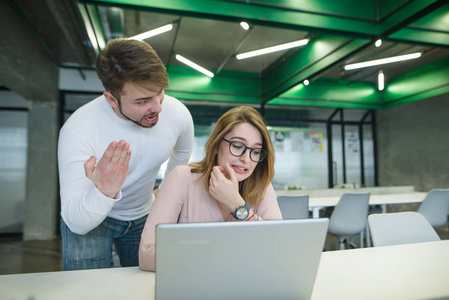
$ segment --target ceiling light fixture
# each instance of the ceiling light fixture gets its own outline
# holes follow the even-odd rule
[[[415,53],[404,55],[387,58],[369,61],[358,63],[346,65],[344,68],[346,70],[352,70],[361,68],[368,67],[385,64],[397,62],[414,59],[418,58],[423,54],[420,52],[416,52],[418,53]]]
[[[308,86],[310,84],[309,80],[305,79],[303,82],[305,86]]]
[[[240,22],[241,27],[245,30],[248,30],[249,28],[249,24],[246,22]]]
[[[380,70],[378,74],[378,90],[380,91],[384,90],[385,83],[385,79],[384,74],[382,70]]]
[[[212,78],[214,77],[214,74],[211,72],[193,62],[189,60],[178,54],[175,55],[176,59],[181,62],[202,73]]]
[[[304,39],[300,40],[275,46],[270,47],[252,51],[239,54],[236,55],[236,58],[240,60],[256,56],[270,53],[279,51],[293,48],[306,45],[309,41],[309,39]]]
[[[173,24],[170,24],[163,26],[140,34],[131,37],[128,39],[133,39],[141,41],[151,37],[154,36],[158,35],[171,30],[173,29]]]
[[[376,47],[380,47],[382,45],[382,41],[383,40],[379,39],[375,42],[375,45]]]

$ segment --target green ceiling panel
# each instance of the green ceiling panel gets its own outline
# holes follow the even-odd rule
[[[344,101],[346,102],[331,101],[316,99],[290,99],[276,98],[267,104],[274,105],[292,106],[315,107],[336,108],[359,109],[381,109],[384,107],[379,104],[369,104],[356,102]]]
[[[106,44],[106,38],[104,33],[104,29],[100,20],[99,13],[97,7],[92,5],[87,5],[87,9],[90,16],[92,26],[94,30],[100,49],[103,48]]]
[[[291,105],[310,106],[331,107],[352,108],[377,109],[381,107],[382,103],[379,97],[379,92],[370,84],[366,84],[362,83],[354,84],[350,81],[342,80],[320,79],[307,86],[301,84],[267,103],[271,105]]]
[[[434,31],[434,32],[422,30],[418,28],[405,28],[389,36],[389,38],[399,40],[411,41],[421,43],[425,43],[438,45],[449,46],[449,32],[438,32]],[[449,21],[449,16],[448,19]]]
[[[448,32],[449,30],[449,3],[437,10],[426,15],[412,24],[413,27],[417,27],[422,28],[428,30],[438,30]]]
[[[334,15],[335,17],[342,16],[362,19],[369,19],[374,21],[376,18],[376,5],[375,0],[366,0],[362,1],[358,0],[345,0],[343,4],[342,1],[327,1],[305,0],[258,0],[257,3],[269,6],[284,7],[287,9],[292,9],[300,11],[305,11],[313,13],[321,14]],[[254,1],[248,4],[254,4]],[[396,0],[402,2],[404,0]]]
[[[264,102],[282,93],[306,79],[310,79],[316,73],[335,63],[353,52],[368,44],[371,40],[356,40],[340,37],[321,36],[320,38],[312,41],[288,60],[274,70],[270,70],[269,74],[263,74],[262,81],[262,96]]]
[[[402,104],[413,101],[425,99],[428,94],[436,95],[435,93],[441,92],[447,90],[449,87],[449,59],[447,58],[433,64],[412,72],[388,84],[384,92],[384,104],[388,105],[392,103]]]
[[[228,103],[255,104],[260,105],[260,100],[258,97],[254,97],[238,95],[233,95],[231,94],[225,95],[209,93],[204,94],[191,92],[173,90],[169,89],[167,91],[168,95],[175,97],[181,100],[198,101],[223,103]]]
[[[79,5],[80,13],[84,23],[91,43],[94,50],[97,55],[105,44],[106,44],[106,40],[103,29],[101,25],[100,19],[98,15],[98,11],[95,6],[89,5]]]
[[[320,77],[329,69],[343,64],[344,60],[368,46],[376,36],[388,33],[390,39],[449,46],[449,33],[448,29],[449,5],[447,1],[429,0],[371,0],[367,1],[345,0],[343,6],[340,1],[284,0],[235,1],[185,0],[81,0],[82,3],[116,6],[183,15],[217,19],[234,20],[245,19],[256,24],[302,29],[307,29],[313,33],[315,28],[320,35],[295,53],[289,51],[287,60],[271,67],[259,77],[259,74],[247,74],[243,72],[222,72],[211,79],[189,68],[169,66],[170,86],[166,93],[181,99],[219,102],[326,107],[339,108],[372,109],[380,109],[423,99],[448,92],[449,88],[449,59],[412,71],[387,83],[385,91],[379,92],[372,84],[331,79],[324,79]],[[300,83],[305,79],[309,79],[312,83],[305,87]],[[445,8],[428,13],[439,5]],[[426,15],[423,19],[418,19],[424,10]],[[411,22],[409,26],[393,32]],[[338,36],[328,32],[340,33]]]
[[[100,5],[109,5],[127,7],[135,7],[139,9],[154,9],[161,10],[167,13],[173,13],[185,15],[194,15],[215,18],[246,19],[256,23],[269,23],[273,26],[298,26],[321,30],[338,31],[356,33],[362,36],[371,35],[378,35],[372,19],[364,20],[360,14],[366,11],[372,18],[372,2],[370,1],[365,5],[360,4],[355,7],[362,7],[366,8],[359,12],[357,17],[346,17],[332,14],[316,12],[299,11],[295,9],[281,8],[278,4],[274,6],[270,7],[255,5],[251,3],[221,1],[201,0],[163,0],[165,1],[156,0],[79,0],[85,3],[92,3]],[[355,0],[351,0],[350,2],[355,2]]]
[[[389,38],[400,40],[411,41],[421,43],[435,44],[440,45],[449,46],[449,4],[448,4],[418,20],[409,26],[398,31],[390,35]]]
[[[225,102],[252,103],[260,104],[260,99],[259,95],[260,85],[258,75],[245,73],[246,77],[241,76],[241,73],[229,72],[223,72],[213,78],[210,78],[190,68],[178,66],[172,66],[168,69],[170,86],[167,90],[167,94],[177,97],[181,99],[190,100],[221,101]]]
[[[404,1],[402,0],[378,0],[377,3],[378,1],[379,16],[381,19],[384,18],[393,12],[398,9],[403,5]]]
[[[382,19],[377,31],[381,34],[385,33],[392,28],[401,24],[405,20],[412,18],[417,14],[419,14],[422,10],[427,8],[432,3],[438,2],[438,0],[417,0],[413,1],[405,1],[406,5],[395,11],[391,14],[386,17],[387,18]],[[386,2],[391,0],[382,0]]]
[[[418,94],[408,96],[394,100],[384,104],[382,108],[387,108],[392,107],[417,101],[444,94],[449,93],[449,85],[447,85],[439,88],[429,89],[431,90],[424,91]]]
[[[349,108],[360,109],[380,109],[390,107],[424,99],[449,92],[449,57],[434,63],[426,66],[417,70],[412,71],[388,83],[384,92],[379,92],[373,85],[357,83],[352,85],[350,81],[344,82],[341,80],[320,79],[312,83],[308,86],[299,85],[278,97],[266,103],[272,105],[285,105],[308,106]]]
[[[404,81],[410,78],[415,78],[427,73],[431,73],[435,71],[441,69],[445,69],[448,65],[449,67],[449,57],[445,57],[447,58],[441,59],[433,63],[428,64],[422,67],[408,72],[400,76],[395,78],[392,82],[399,82]],[[449,77],[446,76],[441,78],[444,81],[449,81]]]

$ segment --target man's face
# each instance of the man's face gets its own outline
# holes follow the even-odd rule
[[[134,122],[135,124],[145,128],[150,128],[156,125],[159,118],[159,114],[162,109],[162,104],[164,97],[164,89],[156,86],[151,86],[151,89],[146,89],[139,85],[132,83],[125,83],[120,99],[118,99],[108,92],[105,92],[104,94],[114,111],[120,118]]]

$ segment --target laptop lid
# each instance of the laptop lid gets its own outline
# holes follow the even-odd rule
[[[156,300],[193,299],[197,300],[208,299],[310,299],[319,263],[323,249],[329,221],[328,219],[300,219],[253,222],[222,222],[200,223],[161,224],[156,227]]]

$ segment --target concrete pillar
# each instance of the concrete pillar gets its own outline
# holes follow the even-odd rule
[[[20,95],[28,100],[29,106],[28,135],[28,155],[25,209],[24,213],[25,217],[23,233],[24,240],[37,240],[50,239],[56,236],[58,197],[57,148],[57,139],[59,127],[59,117],[58,82],[59,68],[25,25],[16,12],[6,1],[0,1],[0,57],[0,82],[10,90]]]
[[[26,195],[24,217],[24,240],[35,240],[50,239],[55,237],[56,233],[58,198],[57,152],[57,140],[59,128],[58,119],[59,111],[57,102],[51,102],[31,101],[30,105],[28,123],[28,145]]]

